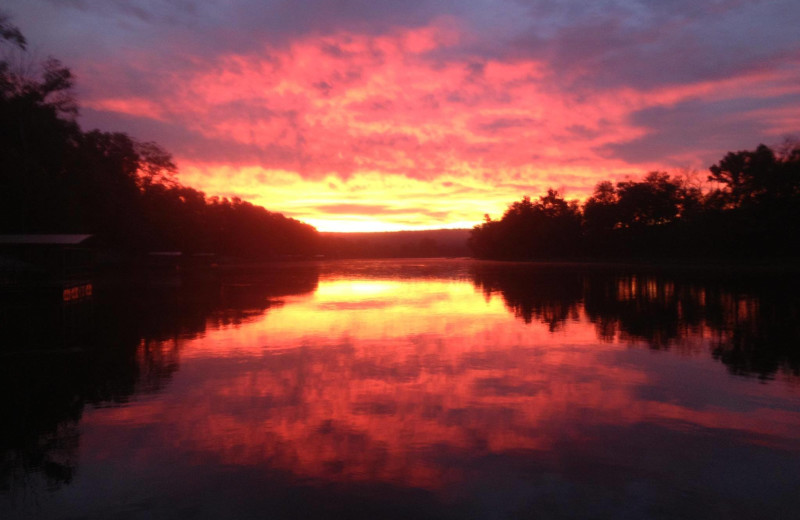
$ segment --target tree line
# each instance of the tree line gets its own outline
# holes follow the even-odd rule
[[[55,59],[48,59],[33,73],[26,67],[13,63],[10,57],[24,53],[27,43],[21,32],[0,12],[0,46],[5,48],[0,64],[0,234],[73,233],[95,233],[101,245],[117,251],[133,253],[157,250],[179,250],[185,252],[209,252],[245,258],[272,258],[277,256],[310,254],[316,250],[317,231],[311,226],[236,198],[207,197],[203,192],[183,185],[176,180],[177,169],[169,153],[155,143],[140,141],[124,133],[82,130],[76,120],[79,108],[72,91],[74,80],[72,72]]]
[[[511,204],[499,220],[493,220],[487,215],[484,222],[471,230],[469,245],[475,257],[494,259],[612,258],[793,258],[800,254],[800,143],[788,143],[776,150],[762,144],[755,149],[728,153],[709,169],[707,179],[711,187],[704,190],[686,176],[673,176],[664,172],[650,172],[642,180],[604,181],[597,184],[592,195],[583,204],[567,200],[552,188],[536,200],[526,197]]]

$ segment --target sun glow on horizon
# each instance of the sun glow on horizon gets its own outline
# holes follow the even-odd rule
[[[500,218],[510,204],[526,195],[535,198],[546,193],[549,188],[557,189],[563,197],[581,201],[590,195],[593,185],[581,186],[579,179],[588,174],[588,168],[561,168],[552,166],[550,175],[537,178],[517,175],[489,175],[470,170],[468,165],[463,165],[464,173],[453,172],[430,178],[415,178],[403,174],[372,171],[355,172],[344,178],[333,173],[322,176],[305,176],[289,170],[267,169],[256,165],[240,166],[230,164],[206,163],[181,158],[179,180],[206,193],[210,197],[236,197],[309,224],[322,232],[382,232],[445,229],[469,229],[482,222],[487,214],[493,218]]]
[[[182,160],[180,166],[180,181],[205,192],[207,196],[235,197],[310,224],[322,232],[387,232],[391,231],[471,228],[482,220],[485,214],[499,216],[510,203],[526,194],[537,195],[535,187],[515,184],[498,185],[487,179],[447,175],[431,180],[411,178],[401,174],[381,174],[377,172],[360,172],[343,179],[333,174],[317,178],[306,178],[297,173],[284,170],[269,170],[256,166],[240,166],[217,164],[206,164]],[[540,192],[547,189],[542,184]]]
[[[396,224],[384,222],[380,220],[371,219],[367,220],[355,219],[328,219],[320,218],[308,219],[298,218],[298,219],[315,227],[319,232],[328,233],[360,233],[383,232],[414,231],[450,229],[468,229],[473,227],[479,222],[461,222],[453,224],[433,225],[424,226]]]

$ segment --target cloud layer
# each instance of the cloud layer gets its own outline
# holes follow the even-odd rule
[[[746,2],[738,0],[649,2],[625,0],[602,0],[588,5],[565,1],[378,2],[325,0],[301,2],[239,0],[231,2],[74,0],[70,1],[12,0],[7,10],[36,48],[63,59],[78,75],[84,126],[128,132],[137,137],[160,142],[177,157],[183,182],[212,194],[235,195],[310,222],[322,229],[388,229],[471,225],[523,195],[537,195],[550,186],[563,190],[569,198],[586,196],[598,181],[640,174],[652,169],[705,168],[728,151],[775,143],[800,131],[800,9],[794,1]]]

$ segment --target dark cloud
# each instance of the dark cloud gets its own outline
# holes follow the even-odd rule
[[[517,129],[528,127],[536,121],[533,119],[524,117],[522,118],[497,118],[489,121],[476,123],[476,127],[482,131],[492,132]]]
[[[725,150],[751,148],[759,142],[774,144],[778,137],[767,127],[759,113],[764,110],[778,112],[787,107],[800,106],[800,93],[772,98],[753,98],[749,97],[713,102],[694,100],[667,107],[648,108],[633,115],[633,123],[647,130],[646,135],[631,141],[607,145],[601,149],[601,154],[634,163],[641,162],[660,162],[666,167],[678,167],[685,166],[686,157],[694,155],[708,165],[717,160]]]
[[[554,79],[561,87],[568,85],[592,89],[624,85],[643,88],[722,78],[762,68],[769,63],[800,51],[800,43],[795,28],[800,26],[800,9],[795,1],[755,2],[728,1],[704,2],[646,2],[605,0],[593,3],[597,9],[582,11],[569,9],[556,2],[524,2],[530,6],[531,21],[526,31],[507,39],[508,53],[519,56],[531,56],[545,61],[550,65]]]
[[[566,129],[570,137],[583,138],[596,138],[602,134],[602,130],[589,128],[583,125],[572,125]]]
[[[189,157],[195,161],[242,166],[257,164],[266,164],[276,168],[289,169],[306,172],[311,159],[303,154],[301,149],[293,146],[282,146],[271,143],[256,142],[246,143],[228,139],[204,136],[180,123],[114,113],[83,109],[83,126],[88,129],[99,128],[108,131],[117,131],[126,133],[136,138],[156,141],[177,157]],[[339,163],[342,172],[352,171],[352,164]]]
[[[412,27],[425,25],[432,19],[459,9],[456,1],[431,2],[424,0],[407,0],[403,2],[383,2],[371,0],[307,0],[300,2],[281,0],[238,0],[222,2],[187,0],[10,0],[9,8],[16,17],[32,21],[30,30],[47,41],[47,31],[54,28],[63,36],[70,34],[77,40],[111,42],[126,38],[129,44],[139,47],[172,45],[177,43],[180,48],[191,46],[203,55],[231,52],[245,53],[256,50],[265,44],[282,45],[307,34],[322,35],[345,31],[378,34],[400,26]],[[36,26],[34,19],[44,10],[52,11],[57,19],[40,18],[39,22],[49,22],[53,27]],[[145,41],[133,41],[134,32],[148,37]]]
[[[403,2],[366,0],[310,0],[296,3],[283,0],[237,0],[223,3],[192,0],[10,0],[7,8],[31,41],[44,45],[46,54],[57,51],[107,58],[121,51],[140,50],[182,58],[189,49],[193,58],[206,59],[231,52],[246,54],[263,52],[265,45],[281,46],[307,34],[322,35],[349,32],[378,35],[404,27],[422,27],[443,16],[459,19],[470,35],[458,46],[446,50],[471,58],[467,66],[478,76],[483,70],[482,59],[531,56],[549,63],[554,79],[589,87],[624,84],[642,87],[718,78],[748,70],[800,50],[797,32],[800,22],[800,8],[795,0],[780,0],[748,2],[740,0],[670,0],[657,2],[640,0],[597,0],[590,3],[555,0],[461,1],[408,0]],[[346,57],[346,51],[333,43],[326,48],[331,55]]]

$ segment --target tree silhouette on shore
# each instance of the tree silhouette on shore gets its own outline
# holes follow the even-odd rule
[[[204,193],[181,184],[177,179],[177,169],[169,153],[154,142],[140,141],[124,133],[82,130],[76,120],[79,108],[72,91],[74,79],[71,71],[57,60],[49,58],[35,72],[15,70],[9,59],[0,60],[0,169],[0,234],[65,233],[89,233],[97,235],[99,245],[118,251],[133,253],[156,250],[178,250],[186,252],[209,252],[246,258],[268,259],[280,256],[313,254],[317,247],[317,231],[311,226],[236,198],[207,198]],[[0,12],[0,45],[23,53],[27,43],[21,32]]]
[[[731,152],[710,168],[708,179],[715,187],[704,192],[683,178],[663,172],[651,172],[641,180],[630,180],[614,183],[607,181],[598,183],[592,195],[580,206],[577,201],[566,201],[553,189],[533,203],[528,196],[511,204],[499,221],[487,217],[484,223],[473,228],[469,243],[475,257],[500,259],[607,258],[742,258],[762,257],[781,258],[797,257],[800,252],[800,143],[787,143],[779,153],[762,144],[752,151]]]

